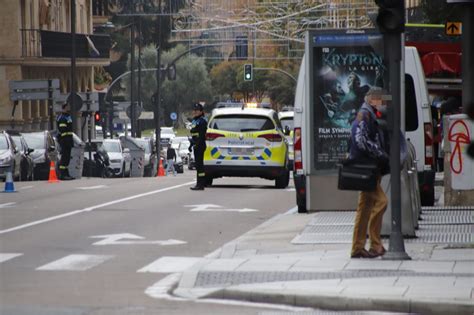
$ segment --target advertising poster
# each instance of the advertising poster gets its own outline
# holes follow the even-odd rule
[[[336,170],[338,162],[347,155],[352,122],[356,116],[358,109],[362,106],[366,92],[373,86],[383,87],[384,83],[383,79],[386,69],[383,64],[383,58],[374,51],[367,41],[364,45],[362,38],[368,38],[367,34],[350,36],[344,35],[339,38],[331,35],[331,41],[315,37],[313,78],[315,137],[315,157],[315,170]]]

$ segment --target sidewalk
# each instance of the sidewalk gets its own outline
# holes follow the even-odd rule
[[[459,232],[459,225],[470,236],[454,244],[442,244],[417,240],[405,240],[405,248],[412,260],[394,261],[375,259],[349,259],[350,243],[344,240],[347,234],[336,242],[297,244],[291,243],[308,225],[319,213],[305,215],[294,213],[281,214],[225,246],[211,257],[201,259],[182,274],[179,284],[173,292],[175,296],[186,298],[219,298],[283,304],[333,310],[347,310],[386,311],[425,314],[474,314],[474,260],[473,223],[474,207],[452,212],[464,218],[461,225],[456,220],[454,233],[451,229],[454,225],[437,225],[451,234]],[[388,239],[385,245],[388,249]]]

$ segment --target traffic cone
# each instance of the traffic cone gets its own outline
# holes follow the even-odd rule
[[[158,168],[157,173],[157,177],[160,176],[165,176],[164,168],[163,167],[162,160],[160,159]]]
[[[11,168],[7,170],[6,174],[5,187],[3,192],[7,193],[16,192],[14,188],[14,184],[13,179],[12,172]]]
[[[56,172],[55,164],[54,161],[51,161],[50,164],[50,169],[48,183],[55,183],[60,182],[57,177]]]

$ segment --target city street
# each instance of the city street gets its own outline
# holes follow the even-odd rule
[[[187,171],[184,175],[167,177],[120,179],[84,179],[53,184],[45,182],[15,183],[17,193],[0,195],[0,261],[1,267],[0,314],[206,314],[215,313],[238,314],[257,314],[262,308],[154,299],[144,293],[146,289],[175,270],[190,263],[185,259],[176,260],[181,257],[203,257],[277,214],[284,213],[294,206],[294,189],[274,190],[272,181],[250,179],[217,179],[214,187],[198,193],[188,189],[193,183],[195,172]]]

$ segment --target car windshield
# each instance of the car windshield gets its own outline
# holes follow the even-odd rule
[[[1,135],[0,138],[0,150],[7,150],[9,146],[8,145],[7,139],[6,139],[5,135]]]
[[[294,121],[293,118],[289,117],[287,118],[283,118],[281,119],[281,123],[284,129],[287,127],[291,130],[292,130],[294,125]]]
[[[23,134],[23,136],[25,139],[28,145],[28,147],[35,149],[43,149],[45,148],[44,135],[43,133],[31,133],[29,134]]]
[[[21,150],[25,149],[23,147],[22,141],[21,143],[21,138],[18,136],[12,136],[12,138],[17,148],[18,148]]]
[[[103,145],[104,149],[108,152],[116,152],[121,153],[121,151],[120,144],[117,142],[104,142]]]
[[[270,118],[264,116],[240,115],[221,115],[223,116],[218,116],[213,119],[210,125],[210,128],[220,130],[239,132],[259,131],[270,130],[275,129],[275,125]]]
[[[161,129],[161,137],[165,136],[168,137],[174,137],[175,135],[174,131],[171,129],[165,128],[167,129]]]

